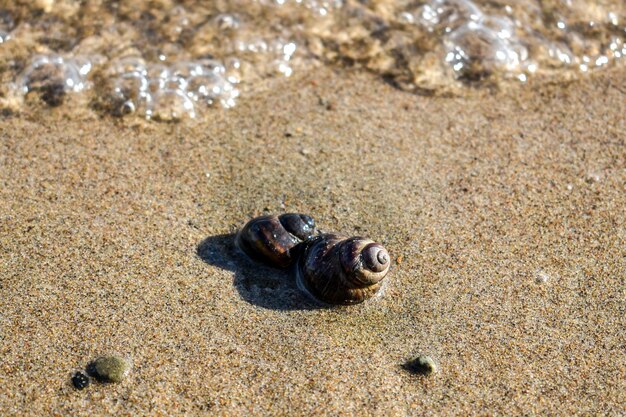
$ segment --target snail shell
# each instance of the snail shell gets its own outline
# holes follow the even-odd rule
[[[314,219],[306,214],[288,213],[277,216],[271,215],[258,217],[251,220],[241,229],[236,238],[237,245],[251,258],[275,267],[286,268],[294,262],[295,258],[294,254],[296,245],[314,235],[316,231]]]
[[[381,244],[365,238],[359,237],[347,238],[332,234],[322,234],[304,242],[296,266],[296,275],[299,286],[321,301],[331,304],[347,305],[360,303],[373,296],[381,287],[390,265],[390,257],[387,251]]]

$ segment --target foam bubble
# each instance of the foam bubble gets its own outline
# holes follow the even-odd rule
[[[512,23],[502,19],[492,19],[490,28],[488,20],[470,21],[458,28],[445,38],[444,42],[447,48],[446,61],[453,69],[457,77],[461,77],[471,80],[478,80],[489,76],[495,72],[500,71],[510,74],[518,74],[525,70],[528,57],[528,51],[513,35]]]
[[[16,64],[0,66],[1,79],[13,81],[20,95],[38,90],[49,104],[60,104],[64,97],[87,90],[93,81],[97,95],[110,98],[114,114],[135,113],[150,118],[154,112],[166,114],[170,111],[159,109],[160,103],[179,101],[184,111],[175,114],[190,114],[189,105],[179,96],[185,96],[194,105],[194,113],[199,114],[209,106],[230,108],[236,104],[239,95],[260,87],[270,78],[291,76],[319,64],[356,66],[393,79],[400,88],[438,92],[461,92],[468,81],[478,88],[486,82],[490,85],[507,83],[511,80],[527,81],[530,77],[567,78],[621,64],[626,51],[623,0],[556,2],[498,0],[426,0],[418,2],[383,0],[372,2],[329,0],[241,0],[235,4],[192,1],[173,7],[154,7],[154,2],[142,1],[121,4],[114,10],[98,3],[81,4],[57,14],[52,6],[55,19],[21,19],[17,24],[7,12],[0,11],[0,45],[11,39],[7,60]],[[13,8],[22,16],[33,16],[38,7],[28,2],[22,2]],[[34,50],[46,53],[24,60],[27,53]],[[163,93],[172,100],[156,99]],[[99,16],[97,22],[88,16]]]
[[[17,92],[25,95],[31,92],[40,92],[42,95],[42,99],[52,105],[56,105],[61,104],[66,93],[77,93],[82,91],[90,86],[86,78],[91,69],[91,65],[89,61],[86,57],[76,57],[67,59],[59,55],[36,55],[19,76],[16,83]]]
[[[217,15],[214,19],[215,24],[220,30],[224,31],[235,30],[239,29],[240,25],[240,20],[237,15],[233,14],[222,13]]]
[[[9,12],[4,10],[0,10],[0,44],[8,42],[11,38],[11,32],[14,28],[15,24],[14,20],[12,16]]]
[[[1,29],[0,30],[0,44],[8,42],[11,38],[11,34],[8,32]]]
[[[127,73],[139,73],[143,75],[147,75],[146,61],[142,57],[136,56],[129,56],[116,59],[110,62],[106,71],[109,75],[117,75]]]
[[[183,91],[176,89],[164,89],[159,91],[155,94],[153,110],[151,116],[158,120],[165,121],[178,121],[186,117],[194,119],[196,115],[194,103],[192,101]]]
[[[458,27],[463,25],[470,21],[478,21],[483,18],[483,14],[480,8],[476,4],[471,1],[463,0],[433,0],[417,9],[415,21],[430,31],[443,31],[447,33]]]
[[[219,104],[226,108],[234,107],[239,92],[226,74],[226,69],[223,63],[213,59],[203,59],[195,61],[185,61],[177,62],[170,66],[159,64],[146,65],[141,61],[124,59],[122,63],[114,64],[112,68],[128,71],[117,75],[114,79],[113,95],[116,103],[121,103],[122,108],[113,112],[122,115],[130,113],[140,112],[147,118],[153,118],[170,121],[196,117],[196,102],[203,103],[209,105]]]

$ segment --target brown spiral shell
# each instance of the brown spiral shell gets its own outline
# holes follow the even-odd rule
[[[360,303],[376,294],[381,287],[390,265],[390,256],[382,245],[366,238],[358,237],[347,238],[332,234],[323,234],[303,242],[296,266],[296,275],[299,286],[321,301],[331,304],[348,305]]]
[[[308,215],[296,213],[288,213],[280,215],[270,215],[257,217],[249,221],[237,234],[236,243],[240,249],[251,258],[271,266],[282,268],[286,268],[295,261],[294,248],[301,242],[312,237],[316,231],[314,219]]]

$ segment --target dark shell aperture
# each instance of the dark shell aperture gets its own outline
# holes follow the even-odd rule
[[[258,217],[251,220],[241,229],[236,238],[237,245],[251,258],[274,267],[286,268],[295,261],[294,249],[299,243],[312,237],[316,232],[315,223],[312,217],[304,214],[288,213],[277,216],[271,215]]]
[[[358,237],[347,238],[331,234],[324,234],[315,237],[304,243],[297,262],[296,271],[299,286],[321,301],[331,304],[349,305],[360,303],[376,294],[381,287],[390,265],[390,256],[382,245],[369,239]]]

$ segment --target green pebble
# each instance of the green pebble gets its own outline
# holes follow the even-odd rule
[[[415,373],[423,375],[430,375],[438,372],[438,366],[435,360],[429,356],[425,355],[420,355],[415,359],[406,363],[404,367],[409,371]]]
[[[124,358],[117,356],[105,356],[96,359],[91,365],[90,367],[93,372],[94,377],[101,382],[110,382],[117,383],[122,381],[128,374],[131,368],[130,363]]]

